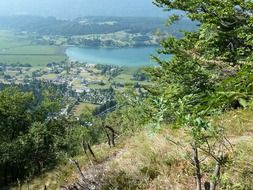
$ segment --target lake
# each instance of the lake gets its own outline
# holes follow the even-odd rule
[[[99,64],[105,64],[123,66],[129,67],[133,67],[152,66],[157,64],[152,61],[151,60],[151,56],[152,54],[156,54],[156,47],[150,47],[130,48],[89,48],[71,47],[67,48],[66,53],[70,60],[78,61],[83,62]]]

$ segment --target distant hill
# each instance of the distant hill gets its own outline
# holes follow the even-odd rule
[[[164,18],[138,17],[82,17],[72,20],[60,20],[53,17],[26,16],[25,16],[2,16],[0,19],[0,29],[11,29],[19,31],[24,31],[36,33],[42,35],[54,35],[71,36],[76,35],[99,34],[104,34],[116,32],[121,31],[125,31],[129,33],[139,33],[143,34],[152,33],[158,29],[162,31],[165,31],[176,36],[180,36],[180,30],[192,30],[196,29],[196,24],[188,19],[184,18],[179,22],[168,28],[165,25],[166,21]]]

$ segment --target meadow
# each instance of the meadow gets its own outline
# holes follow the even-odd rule
[[[42,67],[46,65],[50,62],[58,62],[63,61],[67,58],[62,47],[45,45],[39,45],[33,44],[31,40],[29,40],[25,34],[21,35],[18,35],[13,32],[4,30],[0,30],[0,62],[6,64],[14,64],[18,63],[23,64],[30,64],[35,67]]]

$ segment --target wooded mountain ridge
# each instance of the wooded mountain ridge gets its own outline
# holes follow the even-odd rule
[[[166,19],[162,18],[154,18],[132,17],[83,17],[77,18],[73,20],[59,20],[53,17],[47,17],[33,16],[24,15],[20,16],[4,16],[0,17],[0,29],[13,29],[19,31],[24,31],[36,33],[40,35],[54,35],[69,36],[76,35],[99,34],[104,34],[122,31],[125,31],[129,33],[140,33],[142,34],[153,33],[159,29],[161,31],[167,32],[174,35],[180,36],[180,30],[186,30],[191,31],[197,28],[197,24],[193,22],[186,18],[182,19],[168,28],[166,26]]]

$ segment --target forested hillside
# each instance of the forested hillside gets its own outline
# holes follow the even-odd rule
[[[154,33],[157,29],[179,35],[181,29],[193,31],[196,27],[196,24],[185,18],[183,20],[169,28],[164,27],[166,20],[162,18],[126,17],[87,17],[79,18],[72,20],[59,20],[53,17],[46,17],[24,16],[13,16],[5,17],[1,16],[0,19],[0,27],[6,29],[15,29],[21,31],[35,32],[41,35],[54,35],[73,36],[77,35],[98,34],[104,34],[117,32],[121,31],[125,31],[129,33],[139,33],[143,34],[150,33]]]
[[[193,22],[184,16],[178,23],[175,23],[169,27],[165,27],[166,19],[162,18],[127,17],[82,17],[71,20],[60,20],[53,17],[19,16],[10,16],[0,18],[0,29],[5,30],[11,30],[23,35],[24,34],[28,34],[30,40],[32,40],[33,44],[46,45],[55,45],[59,46],[66,45],[71,45],[91,47],[130,47],[137,46],[135,47],[148,46],[157,46],[161,40],[170,34],[179,38],[183,36],[182,30],[191,31],[197,29],[197,22]]]
[[[8,189],[63,189],[67,190],[82,189],[176,189],[215,190],[219,189],[238,190],[253,190],[252,116],[253,107],[253,2],[245,0],[209,0],[205,1],[199,0],[156,0],[155,5],[166,10],[183,10],[188,18],[200,25],[196,30],[184,31],[184,37],[170,36],[162,41],[158,53],[163,54],[173,55],[171,59],[152,57],[160,66],[146,68],[143,72],[150,82],[137,86],[128,86],[115,90],[111,87],[109,92],[113,95],[113,109],[105,114],[95,114],[91,109],[86,109],[78,118],[70,114],[61,115],[60,109],[65,107],[64,98],[68,97],[69,93],[65,94],[64,87],[58,88],[53,85],[41,84],[39,88],[10,87],[1,90],[0,95],[0,178],[0,187]],[[171,25],[183,18],[177,15],[172,15],[168,21]]]

